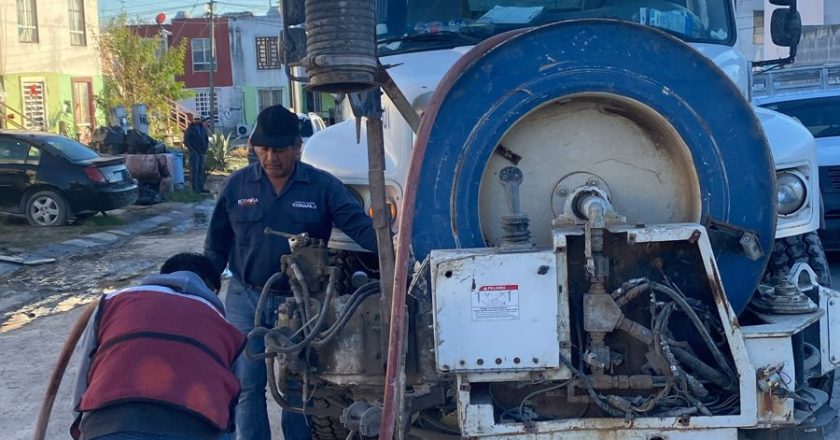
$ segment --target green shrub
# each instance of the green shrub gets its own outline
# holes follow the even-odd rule
[[[230,135],[225,135],[217,130],[212,142],[210,145],[206,157],[206,167],[208,171],[216,171],[225,170],[226,168],[229,155],[230,139]]]

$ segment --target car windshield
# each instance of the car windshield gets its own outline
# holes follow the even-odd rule
[[[840,136],[840,94],[838,96],[797,100],[768,104],[763,107],[777,111],[797,119],[812,133],[815,138]]]
[[[532,26],[565,20],[587,18],[603,18],[618,19],[652,26],[672,34],[686,41],[725,44],[733,44],[735,35],[729,0],[379,0],[377,34],[380,55],[428,50],[474,44],[493,35],[516,28]]]
[[[45,138],[44,137],[44,142],[49,145],[58,150],[72,162],[78,162],[95,158],[100,157],[100,155],[84,145],[74,140],[61,136],[50,136]]]

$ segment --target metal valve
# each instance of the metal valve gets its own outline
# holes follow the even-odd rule
[[[502,228],[504,232],[502,237],[501,248],[508,251],[518,251],[531,249],[534,245],[531,239],[531,235],[528,227],[529,223],[529,219],[527,215],[520,212],[520,207],[519,188],[524,178],[522,171],[518,167],[510,166],[502,169],[499,174],[499,178],[502,184],[505,188],[510,202],[510,214],[503,216],[501,220]]]

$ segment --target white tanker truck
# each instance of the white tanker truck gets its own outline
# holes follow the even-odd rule
[[[284,410],[310,414],[314,438],[399,437],[498,439],[825,439],[838,418],[829,404],[834,369],[840,364],[840,344],[834,336],[840,325],[840,294],[830,289],[825,257],[816,234],[820,209],[813,137],[793,119],[748,104],[750,63],[734,48],[737,33],[731,0],[511,0],[417,1],[306,0],[308,49],[336,45],[320,28],[333,19],[346,22],[335,30],[349,48],[356,33],[363,40],[374,31],[351,20],[376,13],[377,57],[402,92],[402,99],[382,99],[386,205],[398,240],[396,290],[407,289],[405,310],[394,293],[395,315],[388,317],[381,300],[377,262],[336,230],[328,244],[303,234],[290,237],[293,253],[280,264],[296,295],[280,307],[275,328],[259,328],[250,336],[265,338],[270,390]],[[304,147],[303,160],[334,174],[371,206],[366,154],[364,125],[347,120],[315,134]],[[786,6],[773,15],[774,42],[795,48],[800,29],[794,1],[773,0]],[[302,384],[306,406],[294,407],[282,396],[288,380]],[[286,1],[286,51],[290,54],[293,3]],[[353,58],[339,53],[319,58],[321,64]],[[419,127],[411,127],[409,109],[423,115]]]

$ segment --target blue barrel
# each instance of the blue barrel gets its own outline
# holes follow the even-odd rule
[[[176,189],[180,189],[184,187],[185,182],[184,161],[184,154],[182,151],[174,150],[168,153],[172,155],[174,167],[173,172],[173,183]]]

